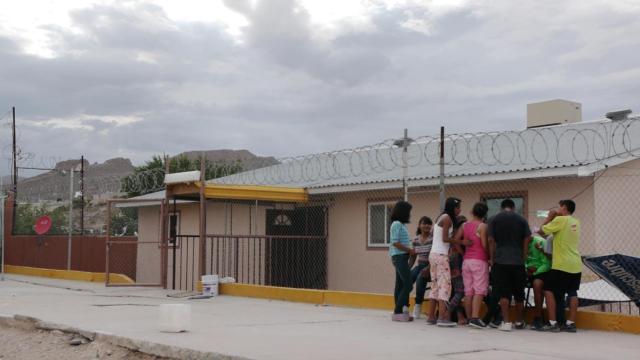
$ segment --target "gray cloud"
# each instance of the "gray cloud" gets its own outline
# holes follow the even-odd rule
[[[415,135],[433,134],[443,124],[449,132],[523,128],[526,103],[554,98],[566,98],[584,103],[583,119],[596,119],[609,110],[628,106],[640,111],[637,95],[640,89],[640,41],[633,34],[640,33],[639,9],[620,9],[614,3],[585,6],[580,2],[479,2],[441,15],[428,8],[417,6],[379,8],[370,14],[370,27],[346,26],[335,38],[327,39],[305,10],[292,0],[272,0],[250,5],[248,1],[225,1],[226,5],[249,20],[239,42],[226,33],[221,24],[171,21],[162,8],[142,2],[134,6],[107,5],[93,6],[71,12],[72,30],[53,24],[46,26],[56,57],[42,58],[24,53],[20,42],[0,32],[0,116],[14,104],[18,111],[21,147],[40,156],[77,157],[82,154],[94,162],[121,155],[139,163],[156,153],[176,153],[190,149],[245,148],[262,155],[286,156],[369,144],[400,135],[405,126]],[[410,19],[426,25],[425,32],[405,26]],[[7,127],[0,127],[3,149],[10,139]],[[129,123],[112,121],[108,117],[139,119]],[[3,158],[0,172],[7,173],[7,161]],[[55,125],[41,125],[56,118]]]

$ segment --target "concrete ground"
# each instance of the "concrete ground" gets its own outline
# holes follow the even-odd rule
[[[0,315],[25,315],[86,330],[106,332],[125,337],[185,348],[256,359],[439,359],[545,359],[637,359],[640,351],[640,336],[627,334],[592,331],[581,331],[576,334],[559,333],[553,334],[523,330],[505,333],[490,329],[477,330],[466,327],[446,329],[429,326],[422,320],[411,323],[395,323],[390,321],[390,313],[385,311],[342,308],[224,296],[202,300],[177,299],[166,296],[173,292],[154,288],[107,288],[98,284],[10,275],[0,285]],[[192,331],[185,333],[162,333],[157,330],[158,304],[185,303],[192,305]]]

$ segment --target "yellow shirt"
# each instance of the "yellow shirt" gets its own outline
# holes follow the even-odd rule
[[[555,219],[541,228],[545,234],[553,234],[552,269],[559,270],[570,273],[580,273],[582,270],[582,263],[580,254],[578,250],[580,231],[580,221],[571,216],[556,216]]]

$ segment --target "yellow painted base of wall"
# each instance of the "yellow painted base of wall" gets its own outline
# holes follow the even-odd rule
[[[233,283],[235,284],[219,284],[219,294],[225,295],[268,299],[307,303],[360,308],[391,310],[394,304],[393,295],[323,290],[298,289]],[[613,331],[640,334],[640,318],[634,316],[602,312],[578,311],[576,322],[579,329],[589,329],[605,331]],[[428,301],[423,311],[426,311],[430,305]],[[197,288],[202,289],[199,283]]]
[[[21,266],[5,265],[5,272],[15,274],[31,276],[55,278],[59,279],[81,281],[96,282],[100,282],[104,283],[106,279],[106,273],[101,273],[67,270],[63,270],[39,268]],[[109,282],[113,284],[132,284],[136,283],[126,275],[110,273],[109,276]]]

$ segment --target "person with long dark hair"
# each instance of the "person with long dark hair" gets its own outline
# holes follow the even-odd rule
[[[462,231],[461,227],[468,221],[465,216],[460,215],[456,219],[454,229],[455,236],[451,243],[449,251],[449,264],[451,276],[451,285],[452,293],[447,306],[451,321],[457,321],[457,325],[466,325],[467,323],[465,309],[462,305],[462,300],[464,299],[465,291],[462,275],[462,267],[464,251],[459,241],[455,240],[461,236]]]
[[[438,314],[437,321],[435,317],[436,306],[430,306],[427,321],[428,324],[436,324],[439,326],[454,326],[457,324],[451,321],[446,305],[451,295],[451,277],[449,259],[449,249],[453,239],[453,230],[460,212],[461,200],[457,198],[449,197],[445,203],[445,208],[443,212],[436,221],[433,232],[433,243],[429,258],[431,278],[432,283],[429,297],[432,301],[437,302]]]
[[[410,262],[410,267],[417,261],[417,265],[411,269],[411,282],[416,284],[415,303],[413,314],[414,319],[420,318],[422,310],[422,305],[424,298],[427,283],[430,279],[429,270],[429,263],[428,259],[432,242],[432,229],[433,223],[430,217],[422,216],[419,221],[416,236],[413,241],[413,246],[416,251],[416,255],[411,257]],[[422,250],[418,253],[417,249]]]
[[[395,305],[394,312],[392,316],[393,321],[407,322],[414,320],[409,314],[407,305],[409,301],[409,296],[412,290],[411,274],[409,264],[410,257],[415,255],[406,225],[410,220],[410,216],[412,205],[405,201],[398,201],[395,205],[391,214],[390,241],[389,252],[395,271],[395,284],[394,297]]]
[[[469,325],[476,328],[483,328],[487,325],[479,319],[480,309],[483,299],[487,295],[489,286],[489,257],[487,233],[487,225],[483,222],[488,211],[487,205],[483,202],[478,202],[473,206],[472,213],[472,220],[464,224],[462,232],[460,234],[462,243],[465,247],[462,269],[462,273],[464,285],[465,301],[465,311],[470,318]]]

